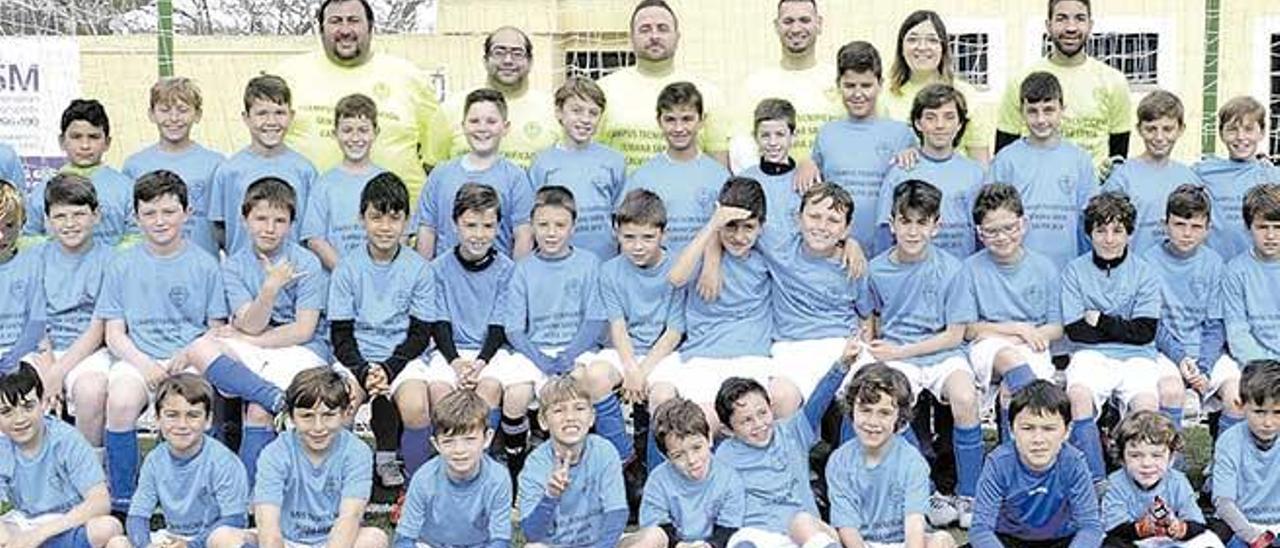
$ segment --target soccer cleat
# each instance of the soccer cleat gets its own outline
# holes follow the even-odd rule
[[[929,507],[927,515],[928,522],[936,529],[943,529],[948,527],[959,520],[959,514],[952,497],[938,493],[934,493],[929,500]]]
[[[394,459],[375,463],[375,476],[381,485],[388,488],[397,488],[401,486],[405,483],[405,478],[398,463]]]

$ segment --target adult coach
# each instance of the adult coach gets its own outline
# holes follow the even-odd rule
[[[285,59],[272,72],[285,78],[291,88],[296,114],[287,136],[287,143],[314,163],[320,173],[338,165],[343,157],[333,136],[335,106],[341,98],[357,92],[371,97],[377,103],[379,132],[372,151],[373,162],[404,179],[413,201],[425,182],[427,169],[448,159],[450,133],[427,75],[408,60],[383,53],[374,53],[371,47],[374,21],[371,7],[367,0],[322,0],[317,13],[323,50]]]
[[[530,88],[528,78],[533,58],[533,45],[527,35],[516,27],[504,26],[489,34],[484,41],[484,64],[487,75],[485,86],[501,92],[506,100],[510,129],[501,142],[501,151],[506,157],[524,168],[528,168],[536,154],[555,144],[560,134],[552,95],[544,90]],[[462,154],[469,150],[465,137],[461,131],[464,104],[467,93],[459,93],[447,99],[444,105],[444,111],[452,136],[451,156]]]
[[[600,79],[599,85],[606,95],[608,104],[601,121],[600,140],[623,154],[629,171],[666,149],[666,143],[657,123],[656,102],[660,91],[669,84],[681,81],[693,82],[704,98],[704,126],[698,137],[701,150],[727,165],[728,136],[726,103],[718,88],[705,80],[682,71],[675,66],[674,58],[680,38],[677,17],[665,0],[642,0],[636,6],[630,19],[630,40],[638,64],[619,70]]]
[[[1089,152],[1100,170],[1109,163],[1109,158],[1127,158],[1130,130],[1135,124],[1127,80],[1119,71],[1088,55],[1085,49],[1093,25],[1090,0],[1049,0],[1046,30],[1052,43],[1051,54],[1023,72],[1023,76],[1035,71],[1045,71],[1057,76],[1064,93],[1063,136]],[[1013,142],[1027,132],[1021,114],[1019,92],[1022,76],[1011,81],[1005,91],[998,114],[996,141],[996,151]]]

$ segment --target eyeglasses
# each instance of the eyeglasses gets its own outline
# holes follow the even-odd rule
[[[1003,236],[1010,237],[1017,233],[1022,228],[1022,222],[1021,220],[1001,225],[982,226],[978,226],[977,229],[979,236],[985,239],[992,239]]]
[[[908,46],[926,45],[931,46],[938,46],[942,43],[940,37],[936,35],[924,35],[908,34],[904,39],[904,43]]]
[[[506,57],[518,61],[524,60],[528,58],[528,52],[523,48],[509,48],[501,46],[495,46],[489,50],[489,55],[500,59]]]

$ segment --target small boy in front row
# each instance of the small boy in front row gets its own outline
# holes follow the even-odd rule
[[[1252,362],[1247,365],[1242,376],[1240,393],[1245,412],[1245,426],[1236,426],[1220,434],[1213,451],[1213,504],[1217,518],[1229,528],[1230,539],[1226,546],[1233,548],[1258,548],[1280,545],[1276,538],[1280,533],[1280,483],[1280,445],[1277,440],[1280,429],[1280,362],[1273,359]]]
[[[395,546],[507,546],[512,536],[510,515],[512,496],[511,482],[507,469],[485,454],[495,432],[488,425],[488,404],[472,390],[455,390],[437,402],[433,409],[434,436],[431,441],[439,455],[417,471],[410,481],[403,510],[396,527]]]
[[[232,451],[205,433],[212,425],[213,388],[201,377],[188,373],[181,373],[163,381],[157,391],[155,402],[157,421],[163,441],[149,453],[143,464],[138,487],[130,506],[126,523],[127,537],[113,538],[108,548],[144,548],[152,546],[187,545],[238,548],[242,529],[246,528],[249,490],[245,469]],[[150,531],[150,518],[158,505],[164,517],[166,528],[155,532]]]
[[[0,517],[0,546],[101,547],[122,531],[119,523],[109,516],[110,498],[100,464],[92,449],[73,427],[46,413],[43,385],[34,366],[21,361],[15,370],[0,372],[0,446],[0,498],[10,510]]]
[[[620,458],[612,445],[605,439],[589,433],[594,421],[594,410],[588,395],[570,377],[559,377],[546,382],[539,394],[540,407],[538,419],[551,438],[531,452],[520,475],[517,504],[521,521],[521,528],[531,548],[541,548],[566,546],[608,548],[616,547],[626,525],[628,510]]]
[[[1109,487],[1101,502],[1103,526],[1107,531],[1106,544],[1110,547],[1127,547],[1147,539],[1168,539],[1176,541],[1196,540],[1195,546],[1221,546],[1212,532],[1202,539],[1197,538],[1206,532],[1204,517],[1196,501],[1196,493],[1184,473],[1170,468],[1174,454],[1182,450],[1183,441],[1179,430],[1168,417],[1152,411],[1139,411],[1125,418],[1115,430],[1115,448],[1123,463],[1123,469],[1113,472],[1109,478]]]
[[[1046,380],[1036,380],[1013,396],[1009,407],[1013,444],[1000,444],[988,457],[980,478],[973,522],[969,532],[969,543],[975,548],[1000,548],[1006,546],[1024,548],[1093,548],[1101,545],[1104,534],[1099,516],[1098,500],[1085,458],[1080,451],[1066,444],[1071,422],[1071,404],[1063,390]]]
[[[860,368],[845,389],[844,404],[857,438],[845,443],[832,454],[825,469],[831,508],[831,520],[844,546],[925,546],[931,548],[947,548],[955,545],[953,538],[945,531],[927,533],[925,518],[928,507],[930,469],[922,456],[899,434],[910,421],[913,396],[909,381],[904,373],[878,362]]]
[[[662,404],[654,411],[653,426],[655,440],[666,459],[649,474],[644,490],[639,519],[640,531],[623,539],[621,546],[636,548],[665,548],[669,546],[723,548],[733,545],[733,536],[742,526],[746,507],[745,492],[737,472],[729,467],[715,464],[712,454],[713,439],[702,409],[692,401],[677,397]]]

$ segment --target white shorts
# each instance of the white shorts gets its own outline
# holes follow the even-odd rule
[[[649,387],[660,383],[673,385],[682,397],[700,404],[714,402],[717,394],[724,381],[731,377],[743,377],[753,379],[767,389],[771,367],[771,358],[762,356],[746,356],[731,358],[709,358],[697,357],[685,359],[674,353],[656,365],[648,380]]]
[[[194,538],[174,534],[167,531],[167,529],[161,529],[150,533],[150,541],[151,545],[163,545],[169,542],[174,542],[178,541],[189,542]]]
[[[234,338],[221,338],[216,341],[222,343],[235,359],[259,376],[282,390],[286,390],[296,375],[308,369],[327,365],[325,361],[310,350],[302,346],[293,346],[277,348],[262,348]]]
[[[545,375],[526,358],[513,359],[513,355],[505,350],[498,350],[479,375],[479,379],[494,379],[504,388],[509,386],[529,383],[534,384],[535,390],[545,382]],[[457,385],[456,373],[441,353],[436,352],[431,356],[425,381]],[[478,350],[458,350],[460,357],[473,360],[479,352]]]
[[[969,344],[968,358],[975,376],[976,382],[983,396],[982,410],[992,405],[999,392],[994,378],[994,362],[998,353],[1005,349],[1012,349],[1019,352],[1037,379],[1052,380],[1055,370],[1050,351],[1036,352],[1026,345],[1004,337],[997,336],[982,339]]]
[[[397,376],[391,382],[389,388],[390,393],[394,397],[400,387],[407,381],[419,381],[424,383],[428,383],[432,382],[432,377],[427,365],[421,358],[415,358],[407,363]]]
[[[76,382],[86,374],[99,373],[105,376],[109,375],[112,359],[108,350],[104,346],[83,359],[68,372],[63,380],[64,402],[70,415],[75,416],[74,398],[72,396]],[[60,359],[66,351],[54,351],[55,359]]]
[[[841,337],[775,342],[771,348],[772,359],[769,371],[770,377],[787,380],[798,388],[802,398],[807,399],[830,368],[832,364],[842,356],[848,339]],[[864,364],[875,360],[866,352],[862,352],[851,369],[851,374]]]
[[[1223,548],[1223,544],[1216,534],[1210,531],[1206,531],[1200,535],[1187,540],[1177,541],[1164,537],[1145,539],[1134,543],[1134,546],[1141,548]]]
[[[9,528],[10,532],[20,534],[32,531],[43,524],[60,518],[63,514],[54,513],[42,515],[35,518],[28,518],[25,513],[19,510],[13,509],[0,516],[0,525]]]
[[[145,386],[147,385],[146,377],[141,370],[131,363],[124,360],[114,360],[111,364],[108,374],[108,384],[126,378],[130,378],[135,379],[140,382]],[[170,359],[155,360],[159,366],[167,369]],[[199,374],[193,367],[189,367],[183,371],[195,374]],[[148,388],[149,395],[152,392],[148,386]]]
[[[913,391],[913,396],[918,397],[921,392],[926,390],[936,397],[939,401],[944,403],[948,401],[945,392],[946,381],[955,371],[963,372],[972,378],[973,372],[966,358],[962,356],[955,356],[927,366],[922,366],[903,361],[889,361],[885,364],[903,373],[909,381]]]
[[[1139,394],[1148,394],[1154,397],[1158,396],[1158,383],[1161,378],[1170,377],[1181,379],[1181,375],[1176,365],[1166,359],[1155,359],[1139,357],[1122,360],[1111,358],[1095,350],[1083,350],[1073,353],[1066,374],[1068,387],[1078,384],[1087,388],[1093,393],[1095,408],[1100,409],[1113,395],[1121,405],[1123,411]]]
[[[744,528],[738,530],[729,540],[726,545],[732,547],[745,542],[757,548],[821,548],[829,546],[838,541],[822,534],[817,535],[803,545],[796,545],[788,535],[772,532],[757,528]]]
[[[596,362],[604,362],[609,364],[613,369],[621,378],[625,373],[625,369],[623,365],[619,354],[616,349],[610,348],[605,348],[595,352],[585,352],[576,359],[577,364],[590,364]],[[634,360],[638,363],[644,359],[644,355],[636,355]]]

